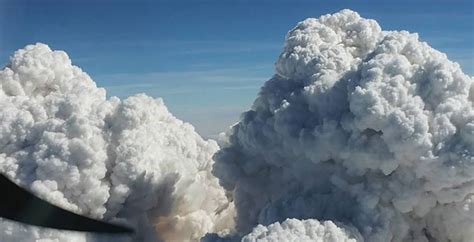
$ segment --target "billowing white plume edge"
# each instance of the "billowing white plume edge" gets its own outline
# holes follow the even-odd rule
[[[44,44],[36,44],[17,51],[11,58],[10,62],[0,73],[0,171],[21,185],[29,188],[36,194],[52,203],[75,212],[99,219],[115,219],[126,220],[138,230],[138,236],[132,240],[155,240],[158,233],[160,239],[178,241],[197,240],[208,232],[224,232],[232,223],[232,209],[222,189],[211,174],[212,156],[219,147],[214,141],[205,141],[195,132],[192,126],[177,119],[170,114],[161,99],[154,99],[143,94],[132,96],[122,101],[114,97],[107,100],[105,90],[97,87],[87,74],[72,64],[65,52],[52,50]],[[2,222],[0,226],[0,241],[34,241],[39,239],[88,241],[94,239],[94,235],[62,233]],[[114,241],[119,238],[109,238]]]
[[[207,233],[206,241],[241,240],[254,241],[468,241],[474,237],[474,81],[460,70],[460,66],[419,40],[415,33],[382,31],[376,21],[364,19],[350,9],[337,13],[303,21],[288,33],[284,50],[277,62],[275,76],[264,85],[251,110],[243,114],[241,121],[228,132],[224,146],[212,159],[218,148],[215,142],[203,140],[190,125],[182,122],[168,112],[161,99],[154,99],[141,94],[122,100],[115,98],[106,99],[104,90],[96,86],[89,76],[73,65],[64,52],[51,50],[44,44],[31,45],[17,51],[0,74],[0,171],[46,200],[65,208],[91,217],[127,222],[139,230],[135,238],[115,238],[34,228],[4,221],[0,222],[0,241],[157,241],[196,241]]]
[[[266,228],[258,227],[247,237],[248,241],[296,241],[313,240],[317,237],[299,237],[303,227],[310,231],[320,224],[312,219],[327,220],[356,229],[344,234],[351,238],[368,241],[471,241],[474,237],[474,138],[473,79],[462,72],[458,64],[448,60],[446,56],[418,40],[418,35],[406,32],[383,31],[374,20],[363,19],[354,11],[344,10],[337,13],[303,21],[288,33],[284,49],[276,64],[276,75],[265,83],[252,107],[228,133],[227,144],[216,154],[213,172],[227,190],[232,191],[237,213],[237,232],[242,235],[248,233],[257,224],[266,225],[289,218],[306,219],[310,221],[276,223]],[[323,238],[319,241],[340,241]]]

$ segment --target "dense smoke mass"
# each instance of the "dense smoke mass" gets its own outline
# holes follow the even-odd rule
[[[64,208],[93,218],[127,224],[136,229],[134,237],[117,237],[43,229],[0,219],[0,241],[78,241],[198,241],[205,235],[204,241],[370,241],[440,241],[469,242],[474,236],[474,80],[462,72],[459,65],[406,31],[382,31],[376,21],[362,18],[354,11],[344,10],[334,14],[304,20],[287,34],[284,49],[276,63],[276,74],[265,83],[253,105],[223,137],[220,151],[216,142],[203,140],[190,125],[177,119],[169,113],[162,100],[140,94],[121,100],[115,97],[107,99],[105,90],[98,87],[85,72],[73,65],[65,52],[52,50],[45,44],[29,45],[15,53],[0,74],[0,172],[45,200]]]
[[[419,41],[418,35],[402,31],[382,31],[376,21],[362,18],[354,11],[344,10],[334,14],[304,20],[287,34],[284,49],[276,63],[276,74],[264,84],[252,107],[228,133],[227,142],[216,155],[213,173],[231,194],[237,210],[236,231],[246,241],[306,241],[336,241],[327,238],[326,232],[335,237],[342,233],[349,239],[360,241],[472,241],[474,235],[474,138],[473,79],[462,72],[458,64],[448,60],[446,55],[431,48],[427,43]],[[314,230],[323,231],[312,237],[304,236]],[[344,233],[343,227],[356,229]],[[328,222],[336,224],[340,229],[335,229]],[[284,222],[288,217],[297,219]]]
[[[45,200],[69,210],[94,218],[127,223],[138,231],[134,238],[121,238],[64,232],[21,225],[5,221],[0,222],[0,241],[103,241],[109,239],[113,241],[159,241],[196,241],[208,232],[225,232],[232,224],[232,207],[227,199],[216,178],[211,175],[212,157],[218,148],[214,141],[204,141],[194,130],[192,126],[177,119],[170,114],[161,99],[156,99],[140,94],[121,100],[117,98],[106,99],[105,90],[97,87],[87,74],[72,64],[65,52],[52,50],[44,44],[36,44],[17,51],[4,69],[0,71],[0,171],[14,181]]]
[[[310,219],[301,221],[296,219],[288,219],[281,223],[277,222],[266,227],[261,225],[256,226],[251,233],[242,238],[242,242],[248,242],[259,241],[263,242],[278,241],[319,242],[356,242],[356,235],[352,235],[350,230],[346,230],[339,227],[330,221],[326,221],[323,223],[318,222],[320,221]]]

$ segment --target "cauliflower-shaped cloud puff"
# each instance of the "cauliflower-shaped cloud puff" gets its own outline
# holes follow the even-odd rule
[[[448,60],[446,55],[419,41],[417,35],[402,31],[383,31],[375,21],[362,18],[354,11],[344,10],[337,13],[303,21],[287,34],[284,50],[276,63],[276,74],[262,88],[250,111],[243,114],[241,120],[228,133],[228,143],[215,156],[214,173],[226,189],[232,193],[237,212],[237,230],[240,235],[248,234],[256,224],[268,225],[289,218],[326,220],[356,228],[365,241],[471,241],[474,235],[474,136],[473,79],[462,72],[458,64]],[[249,238],[251,242],[267,230],[259,226]],[[275,229],[282,232],[270,232],[271,239],[286,230]]]
[[[281,223],[277,222],[266,227],[261,225],[256,226],[251,233],[242,238],[242,242],[253,242],[257,241],[264,242],[288,242],[292,241],[305,242],[356,242],[355,237],[349,237],[350,232],[340,228],[330,221],[326,221],[322,223],[316,220],[312,219],[302,221],[295,219],[288,219]]]
[[[169,113],[162,100],[141,94],[130,97],[122,101],[117,98],[106,99],[105,90],[97,87],[87,74],[72,64],[65,52],[52,50],[44,44],[36,44],[17,51],[11,58],[11,62],[0,72],[0,171],[21,185],[30,189],[37,195],[59,206],[81,214],[99,219],[114,220],[123,220],[136,227],[137,235],[133,240],[196,241],[208,232],[222,232],[232,224],[232,208],[217,180],[211,173],[212,157],[218,148],[214,141],[205,141],[195,132],[192,126],[177,119]],[[32,228],[4,221],[0,225],[0,237],[2,241],[9,241],[50,239],[54,241],[71,241],[76,234],[77,241],[93,241],[94,235],[63,233],[45,229]]]

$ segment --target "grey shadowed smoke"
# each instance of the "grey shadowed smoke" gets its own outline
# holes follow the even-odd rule
[[[304,20],[288,33],[284,49],[276,63],[276,75],[264,84],[252,107],[227,134],[227,142],[216,155],[213,173],[232,195],[237,211],[237,232],[248,241],[346,241],[351,239],[373,241],[471,241],[474,235],[474,134],[473,79],[462,72],[459,65],[418,39],[418,35],[402,31],[382,31],[376,21],[362,18],[354,11],[344,10],[334,14]],[[332,229],[319,219],[333,221],[340,229]]]
[[[231,240],[294,241],[468,241],[474,237],[474,80],[462,72],[459,65],[406,31],[383,31],[375,21],[362,18],[354,11],[344,10],[337,13],[303,21],[288,33],[284,49],[276,64],[276,74],[262,88],[252,107],[228,133],[219,152],[215,141],[205,141],[187,124],[171,116],[162,100],[140,94],[121,100],[114,98],[106,99],[105,90],[97,87],[87,74],[72,64],[65,52],[52,50],[44,44],[31,45],[17,51],[0,74],[0,171],[21,186],[27,187],[40,197],[70,211],[107,221],[127,220],[138,231],[134,241],[197,241],[208,232],[207,240],[223,241],[229,233]],[[0,221],[0,241],[32,241],[39,240],[76,241],[98,241],[91,234],[75,234],[41,229]],[[235,227],[232,219],[236,211]]]

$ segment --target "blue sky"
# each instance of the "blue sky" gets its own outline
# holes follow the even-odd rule
[[[460,63],[465,73],[474,75],[474,1],[403,0],[399,1],[323,1],[307,0],[237,1],[223,0],[209,1],[201,0],[113,1],[109,0],[87,1],[72,0],[54,1],[10,1],[0,0],[0,62],[4,64],[15,50],[31,43],[43,42],[55,49],[65,50],[76,64],[92,76],[99,86],[107,88],[109,96],[125,97],[141,91],[155,97],[163,97],[168,107],[174,115],[193,124],[203,136],[212,137],[237,121],[239,114],[250,107],[260,87],[274,73],[273,64],[282,48],[285,34],[299,21],[348,8],[358,11],[363,17],[376,19],[384,30],[406,30],[419,33],[421,39],[428,42],[431,46],[448,54],[449,58]]]

